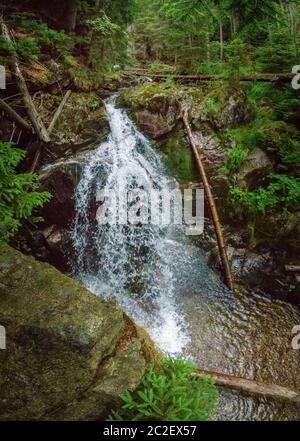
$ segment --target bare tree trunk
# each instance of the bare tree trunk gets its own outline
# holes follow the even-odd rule
[[[19,67],[18,62],[16,55],[14,55],[12,65],[14,72],[18,88],[23,97],[23,100],[29,116],[36,133],[40,139],[42,141],[46,143],[50,141],[50,138],[37,110],[36,109],[29,93],[25,80],[21,71]],[[2,32],[5,39],[11,44],[13,44],[7,27],[1,17],[0,20]]]
[[[73,32],[76,26],[77,15],[78,11],[78,5],[77,0],[68,0],[68,4],[66,14],[66,24],[65,29],[69,32]]]
[[[221,225],[216,205],[213,196],[209,182],[207,178],[205,170],[199,153],[194,141],[191,129],[188,120],[188,112],[184,110],[183,119],[186,128],[190,143],[194,154],[201,177],[211,212],[215,229],[220,255],[224,269],[226,282],[229,289],[234,291],[234,285],[227,254],[225,242]]]
[[[4,100],[0,99],[0,109],[2,109],[17,125],[24,129],[28,131],[32,131],[32,127],[16,112],[7,104]]]
[[[65,95],[56,111],[52,120],[48,128],[48,132],[49,136],[51,134],[58,119],[69,97],[71,93],[71,90],[68,90]],[[40,157],[42,149],[42,148],[41,144],[37,149],[31,166],[30,171],[33,172],[36,168],[38,164]]]
[[[281,386],[268,384],[263,383],[255,381],[214,372],[201,370],[200,369],[192,375],[195,377],[208,376],[212,378],[218,386],[223,387],[229,388],[235,390],[245,392],[252,395],[257,395],[269,398],[290,401],[300,403],[300,393],[290,389]]]
[[[221,19],[219,24],[220,30],[220,57],[221,63],[224,59],[224,34],[223,23]]]
[[[68,99],[71,94],[71,90],[68,90],[66,93],[59,106],[55,113],[53,118],[48,128],[48,132],[49,136],[51,134],[58,119]]]

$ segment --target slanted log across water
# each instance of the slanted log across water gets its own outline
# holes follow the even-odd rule
[[[192,150],[195,157],[204,188],[210,208],[215,229],[219,250],[220,255],[224,269],[226,282],[229,289],[234,291],[234,286],[233,279],[226,250],[226,246],[222,229],[216,205],[213,196],[211,188],[199,153],[194,141],[192,133],[191,128],[188,121],[188,115],[187,111],[183,111],[183,119],[186,129]]]
[[[242,378],[209,371],[201,370],[200,369],[192,375],[196,377],[204,376],[208,376],[212,378],[215,382],[217,386],[223,387],[247,393],[253,395],[263,396],[263,397],[282,400],[294,402],[300,404],[300,393],[296,391],[281,386],[259,382],[252,380]]]

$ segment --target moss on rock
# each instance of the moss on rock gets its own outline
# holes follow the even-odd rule
[[[123,352],[116,352],[117,344],[124,332],[123,312],[115,304],[104,301],[93,295],[78,283],[50,266],[25,256],[8,246],[1,246],[0,251],[0,324],[6,328],[7,338],[7,349],[0,352],[0,420],[77,419],[105,418],[123,391],[137,387],[145,369],[145,359],[142,353],[141,344],[139,338],[132,338]],[[94,397],[91,402],[90,395]]]

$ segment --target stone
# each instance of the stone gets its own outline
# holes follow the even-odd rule
[[[237,179],[239,185],[251,191],[256,188],[259,184],[259,180],[263,178],[272,172],[273,166],[272,162],[264,151],[256,147],[254,150],[250,152],[247,159],[238,174]]]
[[[78,283],[45,263],[38,262],[31,257],[25,256],[7,245],[0,246],[0,324],[6,328],[7,342],[7,350],[0,350],[0,420],[44,420],[105,419],[111,411],[120,401],[120,394],[128,389],[133,390],[138,386],[145,369],[146,362],[143,353],[143,342],[137,337],[127,337],[128,341],[119,348],[118,343],[125,333],[124,315],[121,309],[113,303],[102,300],[85,289]]]
[[[235,128],[242,124],[246,123],[249,119],[250,115],[250,111],[246,104],[246,94],[241,90],[237,90],[229,96],[225,103],[219,111],[217,115],[215,123],[218,129],[228,129]]]
[[[75,203],[74,199],[76,186],[78,181],[80,163],[72,160],[55,164],[42,170],[39,176],[38,182],[40,191],[47,191],[52,194],[52,198],[38,213],[46,219],[48,225],[54,224],[62,228],[66,228],[70,227],[70,223],[74,217]]]

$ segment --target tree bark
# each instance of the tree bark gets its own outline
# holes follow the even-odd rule
[[[223,23],[221,20],[219,25],[220,31],[220,57],[221,63],[224,59],[224,34]]]
[[[285,267],[285,271],[287,272],[300,273],[300,266],[290,265],[286,265]]]
[[[71,32],[75,31],[77,17],[78,9],[78,5],[77,0],[68,0],[68,4],[66,14],[66,25],[65,27],[66,31]]]
[[[225,242],[221,225],[216,205],[213,196],[212,192],[200,155],[194,141],[192,133],[191,128],[188,121],[188,114],[185,110],[183,114],[183,119],[186,129],[192,150],[195,157],[200,174],[204,187],[207,198],[210,208],[215,229],[219,250],[220,255],[224,270],[227,285],[230,290],[234,290],[234,285],[227,254]]]
[[[232,376],[210,371],[200,370],[200,369],[192,375],[195,377],[208,376],[212,378],[215,382],[217,386],[228,388],[239,391],[247,393],[253,395],[257,395],[269,398],[289,401],[297,403],[300,403],[300,393],[290,389],[281,386],[269,384]]]

